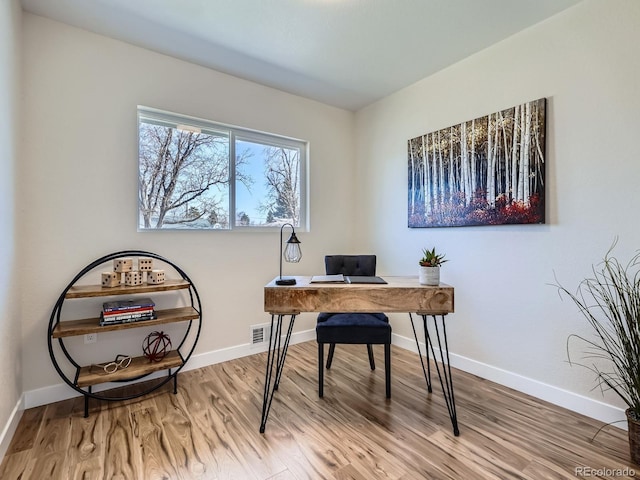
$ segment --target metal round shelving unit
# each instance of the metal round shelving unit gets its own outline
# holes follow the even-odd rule
[[[174,393],[177,393],[177,375],[192,355],[200,335],[202,320],[202,312],[200,298],[194,284],[183,270],[168,259],[151,252],[139,250],[125,250],[106,255],[95,260],[82,269],[71,281],[61,293],[52,311],[49,322],[47,340],[50,357],[54,367],[65,383],[85,397],[85,417],[88,417],[88,398],[109,401],[118,401],[134,399],[151,393],[169,382],[174,380]],[[139,368],[143,373],[139,375],[124,373],[110,375],[99,381],[93,380],[82,381],[83,372],[90,370],[90,366],[83,367],[74,359],[63,339],[85,334],[89,332],[93,333],[123,330],[179,322],[188,322],[182,339],[172,352],[169,361]],[[109,296],[134,295],[144,293],[181,291],[188,290],[190,306],[159,311],[157,319],[100,327],[98,318],[93,318],[64,321],[62,311],[65,301],[78,298],[91,298]],[[145,257],[160,261],[174,269],[182,279],[155,285],[146,284],[139,286],[102,287],[101,285],[76,287],[77,283],[86,275],[102,265],[117,259],[127,257]],[[102,383],[113,382],[125,383],[139,380],[159,371],[168,370],[168,375],[139,392],[130,395],[110,396],[102,392],[92,392],[92,386]],[[74,379],[69,377],[60,364],[65,360],[75,369]],[[144,357],[136,357],[132,363],[142,364]],[[56,339],[59,346],[58,352],[53,348]]]

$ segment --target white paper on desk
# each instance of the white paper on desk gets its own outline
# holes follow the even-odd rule
[[[312,276],[310,283],[345,283],[344,275],[340,274],[336,274],[334,275],[322,275]]]

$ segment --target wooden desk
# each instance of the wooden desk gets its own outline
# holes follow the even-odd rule
[[[297,314],[301,312],[380,312],[389,313],[424,312],[430,315],[440,315],[454,312],[454,288],[443,283],[436,287],[419,285],[417,277],[399,277],[385,276],[385,284],[310,283],[311,277],[296,277],[296,285],[288,286],[279,286],[275,284],[275,279],[264,287],[264,311],[273,314]]]
[[[275,279],[264,287],[264,310],[271,315],[271,329],[266,371],[260,432],[264,432],[274,393],[278,388],[296,315],[305,312],[381,312],[388,313],[407,312],[411,321],[428,392],[432,393],[429,351],[436,358],[432,338],[436,339],[441,363],[435,364],[455,435],[459,436],[445,325],[445,316],[454,311],[454,288],[443,283],[438,286],[424,286],[419,284],[417,276],[401,277],[385,276],[386,284],[310,283],[311,277],[297,276],[295,285],[276,285]],[[422,317],[424,329],[426,350],[423,358],[414,323],[412,313],[416,313]],[[287,316],[291,317],[283,343],[282,338],[283,320]],[[428,328],[428,317],[433,318],[433,329]],[[442,320],[439,328],[437,319]]]

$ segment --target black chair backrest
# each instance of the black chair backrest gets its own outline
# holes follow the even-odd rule
[[[327,255],[325,258],[325,267],[327,275],[334,275],[338,274],[358,276],[375,276],[376,268],[376,255]]]

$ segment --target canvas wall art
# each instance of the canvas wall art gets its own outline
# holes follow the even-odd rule
[[[413,228],[513,224],[539,224],[545,222],[545,122],[546,99],[542,98],[414,138],[408,141],[408,226]]]

